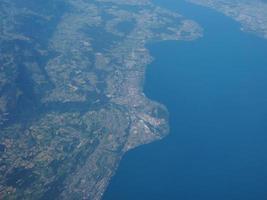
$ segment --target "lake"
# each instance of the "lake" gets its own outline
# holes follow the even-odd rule
[[[157,3],[178,11],[188,18],[197,21],[204,29],[204,37],[192,42],[165,42],[149,45],[149,49],[156,60],[148,68],[146,77],[145,92],[148,97],[166,105],[170,113],[170,135],[162,140],[142,146],[127,153],[122,160],[119,168],[104,196],[104,200],[267,200],[267,41],[251,34],[240,31],[240,25],[229,18],[209,9],[179,1],[171,0],[156,0]]]

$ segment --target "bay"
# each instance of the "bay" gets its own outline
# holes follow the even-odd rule
[[[127,153],[122,160],[119,168],[104,196],[104,200],[228,200],[267,200],[267,84],[267,41],[251,34],[240,31],[240,25],[229,18],[212,10],[181,1],[169,0],[157,0],[156,3],[181,13],[186,17],[195,20],[204,28],[204,37],[193,42],[177,42],[171,41],[148,45],[155,60],[148,68],[146,77],[145,94],[150,98],[166,105],[170,113],[170,135],[162,140],[140,147]]]

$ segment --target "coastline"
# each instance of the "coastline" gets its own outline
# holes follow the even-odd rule
[[[227,187],[236,187],[235,182],[240,183],[240,188],[245,187],[239,179],[229,184],[224,177],[230,178],[237,176],[245,176],[245,173],[255,173],[247,169],[237,172],[238,163],[235,159],[243,162],[242,155],[238,155],[233,149],[242,147],[242,143],[248,142],[242,137],[251,137],[242,128],[242,120],[248,120],[244,118],[237,122],[240,126],[229,127],[234,120],[228,121],[229,130],[220,124],[220,115],[212,112],[212,108],[219,113],[223,113],[223,118],[230,118],[228,107],[224,104],[224,100],[234,108],[244,109],[243,116],[247,115],[246,110],[242,105],[231,105],[227,91],[234,93],[233,89],[241,87],[238,81],[242,81],[243,75],[245,80],[249,75],[246,70],[254,74],[243,58],[248,58],[245,49],[253,45],[261,47],[259,51],[261,56],[252,55],[254,61],[260,56],[262,63],[267,62],[262,57],[265,46],[260,44],[262,40],[248,33],[244,33],[239,30],[240,25],[224,15],[203,7],[199,7],[201,11],[191,14],[197,17],[203,10],[207,11],[207,16],[203,16],[198,23],[205,25],[204,21],[213,16],[214,22],[209,24],[207,31],[204,25],[205,38],[198,41],[194,41],[192,45],[185,42],[168,42],[153,46],[152,56],[157,55],[148,68],[150,72],[149,85],[150,95],[145,91],[146,96],[167,106],[170,112],[171,134],[161,140],[142,146],[127,153],[124,158],[104,197],[105,200],[114,199],[186,199],[195,199],[200,196],[207,200],[211,195],[213,199],[225,189],[227,195],[231,195],[231,191],[227,191]],[[229,53],[223,60],[225,65],[218,65],[219,59],[225,52],[227,46]],[[205,51],[201,45],[205,47],[216,47],[219,51]],[[208,67],[200,64],[204,60],[211,62]],[[231,66],[231,59],[235,60],[236,68]],[[237,129],[241,127],[235,135],[230,128]],[[218,101],[218,105],[213,105],[211,99]],[[223,37],[220,31],[230,32]],[[226,167],[226,175],[222,172],[221,167]],[[264,139],[264,135],[260,132],[258,136]],[[246,160],[255,160],[247,155]],[[238,112],[233,114],[238,120]],[[211,127],[206,132],[204,126]],[[174,59],[168,54],[177,55]],[[212,118],[207,118],[210,114],[215,116]],[[205,186],[209,187],[211,192],[208,192]],[[184,56],[184,58],[179,61],[179,56]],[[236,165],[231,168],[231,161]],[[260,157],[265,155],[257,155],[260,163]],[[220,24],[228,24],[222,28]],[[239,64],[238,58],[243,61]],[[243,130],[247,135],[241,134]],[[236,60],[232,55],[237,55]],[[221,125],[216,128],[216,123]],[[248,126],[249,131],[253,128]],[[196,50],[191,52],[190,48]],[[216,163],[222,165],[217,167]],[[216,179],[221,181],[215,183]],[[251,149],[256,148],[250,145]],[[197,9],[197,5],[192,5]],[[158,66],[153,69],[153,65]],[[223,92],[227,94],[225,98]],[[248,125],[250,121],[245,121]],[[233,84],[232,89],[229,85]],[[238,143],[239,139],[243,141]],[[224,155],[225,151],[228,157]],[[234,195],[243,195],[238,193]],[[252,96],[249,100],[253,100]],[[225,144],[221,143],[229,141]]]

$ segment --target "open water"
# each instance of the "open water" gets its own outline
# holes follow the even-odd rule
[[[186,17],[197,21],[204,29],[204,37],[192,42],[165,42],[149,45],[151,53],[156,59],[148,68],[145,86],[145,92],[148,97],[166,105],[170,113],[170,135],[160,141],[145,145],[127,153],[123,159],[117,172],[104,196],[104,200],[267,200],[267,41],[251,34],[240,31],[240,25],[229,18],[210,9],[175,0],[157,0],[156,3],[181,13]]]

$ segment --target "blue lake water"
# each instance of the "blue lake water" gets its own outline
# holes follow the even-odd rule
[[[148,97],[166,105],[170,113],[170,121],[171,131],[169,136],[160,141],[140,147],[126,154],[122,161],[118,170],[104,196],[104,200],[267,200],[267,41],[250,34],[241,32],[239,24],[228,18],[214,11],[190,4],[173,0],[156,0],[159,4],[177,10],[188,18],[195,20],[204,28],[204,38],[191,42],[167,42],[150,45],[151,54],[156,58],[147,71],[145,91]]]

